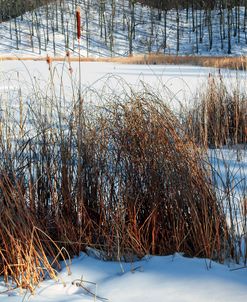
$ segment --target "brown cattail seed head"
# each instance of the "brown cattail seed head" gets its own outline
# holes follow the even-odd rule
[[[76,10],[76,14],[77,28],[77,36],[78,40],[80,39],[81,35],[81,10],[79,6],[78,6]]]
[[[50,65],[51,63],[51,58],[48,54],[46,59],[47,63],[48,64]]]
[[[49,66],[49,70],[50,70],[52,61],[51,57],[48,55],[47,56],[46,61]]]

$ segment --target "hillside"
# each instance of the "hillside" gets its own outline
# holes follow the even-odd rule
[[[0,53],[4,55],[14,54],[18,55],[27,54],[39,55],[48,53],[54,55],[64,55],[68,49],[78,56],[78,43],[75,31],[76,27],[75,13],[76,7],[80,6],[82,13],[82,22],[81,55],[86,57],[115,56],[126,56],[134,54],[155,52],[170,54],[190,55],[194,54],[203,55],[245,55],[247,51],[247,29],[246,8],[242,6],[230,7],[225,8],[219,5],[213,7],[203,6],[179,5],[174,8],[170,6],[158,8],[127,0],[114,0],[100,1],[96,0],[82,1],[68,0],[49,3],[43,0],[44,5],[0,24]]]

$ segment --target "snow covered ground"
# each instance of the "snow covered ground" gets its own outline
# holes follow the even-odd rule
[[[131,89],[135,92],[143,91],[145,86],[150,91],[163,99],[174,109],[180,109],[181,107],[187,107],[194,104],[193,100],[197,92],[199,93],[207,84],[209,73],[218,76],[218,70],[214,68],[204,68],[196,66],[166,65],[128,65],[113,63],[81,62],[81,72],[82,76],[81,80],[84,93],[85,102],[92,101],[88,95],[89,90],[97,91],[98,95],[112,93],[119,95]],[[72,91],[72,86],[78,84],[78,62],[72,62],[71,65],[73,71],[71,76],[68,63],[56,62],[52,62],[52,72],[49,71],[48,64],[43,61],[0,61],[0,95],[4,98],[8,93],[21,89],[23,94],[29,94],[39,90],[43,92],[48,91],[51,87],[51,77],[53,87],[59,91],[63,85],[63,92],[67,99],[71,99]],[[245,72],[231,70],[220,70],[226,84],[229,88],[238,86],[243,89],[247,83],[247,77]]]
[[[239,267],[235,266],[229,267],[202,259],[185,258],[178,254],[161,257],[147,257],[139,262],[131,263],[122,263],[121,265],[117,262],[106,262],[95,259],[82,253],[78,258],[73,259],[71,269],[72,273],[69,277],[65,267],[59,274],[60,281],[56,282],[52,280],[45,281],[37,288],[35,297],[28,294],[25,296],[19,294],[19,290],[8,292],[0,295],[0,302],[16,302],[25,301],[43,302],[47,301],[62,302],[100,301],[123,302],[149,302],[154,301],[169,302],[244,302],[247,298],[247,269],[243,269],[232,271],[231,269]],[[94,296],[78,285],[81,278],[86,281],[95,283],[96,285],[85,282],[81,284],[94,293],[97,291],[98,298],[95,299]],[[0,290],[7,290],[1,281],[0,286]]]
[[[82,12],[82,21],[83,27],[81,43],[81,55],[86,56],[128,56],[133,48],[133,54],[139,53],[158,52],[169,54],[189,54],[228,55],[228,38],[227,11],[214,10],[210,12],[212,27],[212,33],[209,26],[208,12],[195,10],[193,21],[191,10],[178,10],[179,22],[179,36],[177,29],[177,12],[169,9],[166,13],[136,3],[131,10],[128,0],[104,1],[100,2],[95,0],[82,1],[66,0],[36,9],[34,12],[29,12],[20,17],[0,24],[0,54],[5,55],[39,55],[48,53],[56,55],[64,55],[67,49],[73,51],[74,55],[78,55],[79,49],[75,31],[76,27],[75,20],[75,13],[76,5],[80,5]],[[239,26],[235,23],[235,9],[232,10],[231,39],[231,54],[236,55],[245,55],[247,51],[247,40],[246,31],[245,8],[241,7],[238,12],[240,21]],[[220,27],[220,22],[223,15],[224,21],[224,26]],[[210,47],[210,38],[212,34],[212,47]],[[179,51],[177,47],[177,40],[179,40]],[[133,11],[134,18],[130,17]]]

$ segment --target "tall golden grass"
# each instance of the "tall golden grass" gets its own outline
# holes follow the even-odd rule
[[[207,257],[223,261],[229,254],[229,235],[222,204],[218,202],[208,173],[202,162],[203,156],[189,138],[172,112],[152,94],[138,95],[133,94],[122,101],[113,96],[102,108],[96,107],[92,110],[81,110],[81,99],[65,117],[65,112],[57,111],[57,119],[64,122],[55,128],[49,128],[47,111],[42,114],[34,108],[29,112],[34,126],[31,138],[28,130],[29,125],[22,122],[22,136],[12,139],[8,136],[17,128],[15,121],[3,120],[0,141],[1,156],[6,159],[0,167],[0,205],[0,272],[5,275],[5,280],[12,278],[17,286],[27,288],[32,292],[40,281],[48,275],[56,279],[56,272],[53,265],[60,259],[55,255],[64,247],[73,256],[89,246],[102,250],[107,259],[130,259],[148,254],[162,255],[177,252],[183,252],[189,256]],[[39,98],[39,103],[45,102]]]
[[[46,229],[44,225],[44,221],[39,221],[28,204],[31,201],[27,199],[23,177],[17,177],[15,173],[11,174],[1,169],[0,187],[1,195],[0,201],[1,205],[0,222],[0,273],[4,275],[4,279],[6,283],[14,284],[18,287],[27,289],[33,294],[37,285],[47,276],[58,280],[56,269],[60,268],[59,262],[56,258],[56,254],[60,253],[60,248],[53,242],[51,238],[44,233]],[[53,265],[48,257],[50,257],[54,260]],[[44,243],[48,240],[49,244]]]
[[[154,54],[146,54],[142,55],[135,55],[127,57],[114,57],[106,58],[104,57],[100,58],[86,57],[81,57],[80,60],[86,62],[113,62],[123,64],[155,64],[160,65],[165,64],[186,65],[190,65],[206,67],[224,68],[231,69],[242,70],[246,70],[247,66],[247,60],[245,56],[233,57],[224,57],[202,56],[178,56],[174,55]],[[24,60],[45,61],[47,57],[27,56],[22,56],[18,57],[14,56],[0,56],[0,60]],[[53,61],[64,61],[64,57],[57,56],[52,58]],[[71,61],[78,62],[79,58],[71,55]]]
[[[187,131],[188,123],[184,126],[164,103],[144,87],[144,93],[138,94],[127,92],[124,98],[113,94],[100,96],[103,106],[96,105],[89,108],[82,106],[84,101],[80,96],[66,112],[56,98],[56,93],[51,93],[50,99],[36,91],[35,99],[29,102],[29,117],[25,111],[25,100],[22,96],[21,117],[11,119],[9,115],[2,115],[0,122],[0,152],[2,160],[0,168],[0,273],[4,274],[6,283],[10,277],[19,287],[28,288],[32,293],[40,281],[47,276],[57,278],[56,270],[65,250],[73,256],[89,247],[100,249],[105,259],[130,260],[148,254],[156,254],[161,255],[181,252],[189,256],[205,257],[222,261],[241,252],[235,246],[235,235],[229,230],[222,200],[217,199],[210,172],[205,161],[205,153],[192,141],[200,139],[195,136],[196,121],[192,115],[191,133]],[[215,82],[210,84],[211,93],[217,91]],[[99,98],[98,92],[91,92],[91,98]],[[213,136],[207,129],[207,138]],[[52,69],[51,59],[47,62]],[[205,133],[201,138],[205,141]],[[66,59],[70,62],[69,54]]]
[[[199,100],[191,110],[187,113],[186,122],[186,127],[197,143],[206,147],[214,147],[218,148],[227,145],[247,144],[247,97],[245,93],[240,91],[238,85],[230,91],[227,87],[222,76],[211,76],[208,78],[208,82],[205,90],[200,93]]]

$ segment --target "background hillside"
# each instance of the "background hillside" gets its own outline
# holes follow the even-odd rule
[[[56,55],[64,55],[67,49],[78,55],[78,43],[76,35],[76,28],[75,11],[77,6],[81,6],[82,16],[82,32],[81,47],[83,56],[126,56],[138,53],[145,53],[156,52],[169,54],[234,55],[241,55],[247,53],[247,1],[154,1],[144,0],[140,2],[125,0],[74,0],[48,1],[44,0],[32,1],[1,1],[1,19],[5,21],[0,24],[0,53],[5,54],[14,53],[19,55],[25,53],[42,54],[47,52]]]

